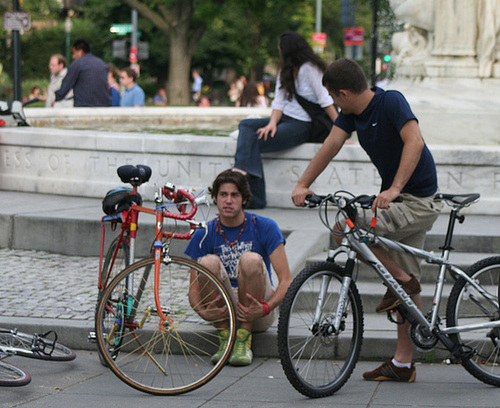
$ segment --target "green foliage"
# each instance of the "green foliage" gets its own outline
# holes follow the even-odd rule
[[[61,21],[56,26],[43,29],[32,29],[30,33],[26,33],[21,36],[21,48],[22,58],[21,79],[27,79],[45,78],[50,75],[48,68],[48,62],[52,54],[59,53],[66,56],[66,34],[64,30],[64,25]],[[106,60],[111,57],[111,51],[108,46],[109,39],[109,35],[98,30],[92,20],[86,19],[75,19],[73,23],[73,28],[71,33],[70,44],[78,38],[85,38],[90,41],[92,53]],[[13,62],[13,49],[5,49],[4,69],[12,78]]]
[[[267,67],[275,65],[278,61],[277,40],[280,34],[287,30],[295,30],[309,39],[315,30],[316,0],[184,0],[141,0],[152,10],[161,15],[158,5],[162,5],[168,10],[185,5],[189,1],[193,3],[195,14],[191,22],[193,29],[207,27],[193,56],[192,65],[202,69],[206,83],[213,88],[221,86],[215,82],[224,69],[233,69],[236,73],[261,79]],[[45,28],[34,28],[28,33],[22,33],[22,81],[36,80],[40,83],[49,77],[48,65],[49,56],[55,53],[67,54],[66,46],[67,36],[64,30],[64,18],[59,0],[23,0],[22,10],[32,13],[32,20],[53,21],[55,25],[46,24]],[[88,39],[95,55],[122,68],[129,65],[128,61],[112,58],[112,41],[125,38],[109,32],[111,24],[123,24],[131,22],[131,10],[124,0],[87,0],[86,6],[75,9],[70,44],[79,37]],[[158,84],[165,85],[169,64],[169,38],[147,18],[139,15],[138,28],[141,34],[140,40],[149,43],[149,59],[140,61],[143,86],[148,94],[155,91],[157,86],[150,78],[157,79]],[[344,55],[343,28],[340,23],[340,0],[322,0],[322,13],[321,30],[328,35],[324,58],[330,60]],[[369,77],[371,50],[369,42],[373,23],[373,0],[356,0],[356,25],[365,27],[365,42],[364,59],[360,62]],[[388,0],[379,0],[379,44],[386,50],[390,45],[389,41],[393,31],[398,29]],[[4,72],[0,77],[0,86],[11,86],[13,61],[8,34],[0,27],[0,52]],[[12,1],[0,0],[0,9],[9,9]]]

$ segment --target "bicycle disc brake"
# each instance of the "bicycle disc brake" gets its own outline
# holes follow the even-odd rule
[[[493,344],[497,347],[500,341],[500,328],[498,327],[494,328],[485,336],[490,338]]]

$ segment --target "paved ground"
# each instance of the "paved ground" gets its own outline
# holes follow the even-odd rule
[[[95,305],[97,297],[97,272],[99,268],[99,258],[95,257],[66,256],[39,251],[33,251],[6,249],[0,249],[1,292],[0,299],[0,316],[7,317],[54,318],[93,321],[93,310],[91,305]]]
[[[32,360],[17,357],[8,360],[30,372],[33,380],[28,386],[16,388],[2,388],[0,392],[0,407],[46,408],[129,407],[191,407],[216,408],[226,407],[241,408],[317,407],[381,408],[386,407],[471,407],[500,408],[500,389],[482,384],[466,373],[462,366],[434,364],[418,364],[417,369],[417,379],[415,383],[381,383],[364,381],[361,376],[362,372],[371,369],[378,363],[360,362],[347,384],[335,396],[319,399],[308,399],[300,394],[289,384],[278,360],[258,358],[250,367],[225,367],[210,383],[190,393],[172,397],[160,397],[144,394],[123,384],[106,368],[101,365],[95,352],[81,351],[73,362],[57,363]]]

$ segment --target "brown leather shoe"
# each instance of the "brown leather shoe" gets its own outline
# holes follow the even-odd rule
[[[389,381],[408,382],[410,383],[415,381],[416,377],[416,370],[413,361],[410,368],[402,367],[404,368],[397,367],[389,360],[377,368],[375,370],[363,373],[363,379],[371,381]]]
[[[391,290],[388,288],[380,304],[376,308],[376,312],[379,313],[385,312],[390,310],[401,304],[401,302]],[[411,277],[410,281],[406,282],[402,282],[396,279],[398,283],[400,283],[408,295],[413,296],[419,294],[421,291],[421,286],[417,279],[412,275],[410,275]]]

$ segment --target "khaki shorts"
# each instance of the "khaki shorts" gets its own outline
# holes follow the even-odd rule
[[[252,328],[252,332],[263,332],[270,328],[278,316],[279,308],[275,307],[267,316],[254,320]],[[220,266],[221,276],[218,276],[228,291],[235,307],[237,306],[239,297],[238,288],[231,285],[229,277],[226,270],[221,262]],[[264,300],[268,301],[274,294],[275,290],[272,286],[267,268],[263,260],[262,261],[262,271],[264,275],[265,283],[265,291]]]
[[[391,203],[389,210],[377,210],[377,225],[375,229],[376,234],[416,248],[423,249],[426,235],[439,215],[443,206],[443,202],[434,202],[434,196],[424,197],[418,197],[405,193],[401,194],[403,201]],[[400,267],[406,272],[413,275],[419,279],[421,275],[421,260],[410,255],[405,254],[392,250],[388,250],[389,254]],[[357,224],[367,228],[371,220],[371,209],[368,214],[360,210]]]

